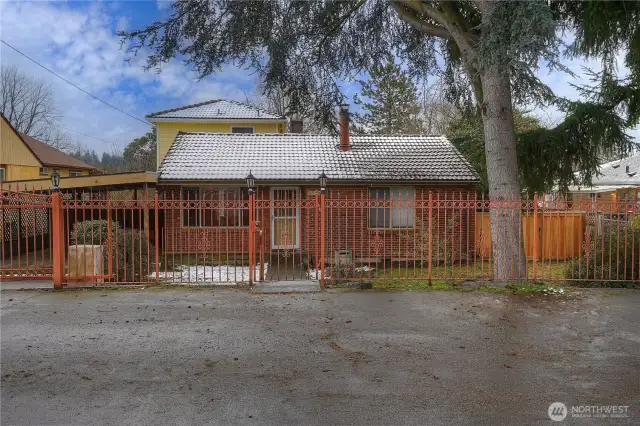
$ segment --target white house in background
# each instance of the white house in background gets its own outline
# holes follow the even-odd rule
[[[589,194],[598,201],[619,202],[637,200],[640,192],[640,154],[602,164],[599,168],[599,174],[593,178],[591,186],[573,186],[569,188],[569,193],[574,195],[585,194]]]

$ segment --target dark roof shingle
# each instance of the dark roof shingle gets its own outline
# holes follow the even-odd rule
[[[338,150],[339,138],[334,136],[298,134],[255,134],[179,133],[163,161],[160,170],[160,180],[243,180],[251,170],[256,179],[269,180],[316,180],[323,169],[330,179],[364,181],[386,180],[421,181],[478,181],[478,175],[469,163],[444,136],[351,136],[352,149],[345,151]]]
[[[96,168],[88,164],[42,142],[30,136],[20,132],[21,137],[41,163],[45,166],[60,167],[67,167],[73,169],[88,169],[92,170]]]

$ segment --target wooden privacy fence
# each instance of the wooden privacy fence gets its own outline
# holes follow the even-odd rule
[[[561,260],[574,258],[579,256],[584,240],[586,225],[586,213],[574,211],[557,211],[553,212],[535,213],[526,212],[521,215],[525,254],[528,259],[544,259]],[[479,255],[487,258],[492,256],[492,247],[491,238],[481,236],[490,234],[490,212],[476,212],[475,217],[475,241],[482,241],[478,248]],[[538,251],[534,256],[534,249]],[[536,244],[533,239],[537,238]],[[533,215],[537,215],[537,219]]]
[[[558,196],[552,204],[537,198],[488,200],[468,192],[449,191],[433,192],[402,188],[328,189],[282,188],[187,190],[155,193],[129,199],[112,199],[108,193],[38,194],[5,190],[0,183],[0,273],[1,279],[27,277],[52,278],[56,287],[78,283],[231,283],[310,279],[324,282],[395,280],[441,281],[492,280],[497,272],[511,280],[602,281],[640,282],[640,209],[635,201],[571,203]],[[508,253],[496,262],[492,252],[490,211],[500,216],[502,253]],[[514,233],[522,231],[524,252],[518,249]]]

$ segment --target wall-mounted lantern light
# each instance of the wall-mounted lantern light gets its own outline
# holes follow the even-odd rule
[[[58,170],[54,170],[52,173],[51,177],[52,185],[53,189],[51,190],[54,192],[58,192],[60,191],[59,187],[60,183],[60,174]]]
[[[251,193],[255,191],[255,178],[250,171],[246,178],[247,186],[249,190],[250,194]]]
[[[327,177],[323,170],[319,177],[320,184],[320,188],[322,192],[326,191],[327,185]]]

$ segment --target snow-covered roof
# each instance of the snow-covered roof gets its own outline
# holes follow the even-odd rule
[[[569,186],[567,191],[570,192],[595,193],[601,193],[612,192],[621,189],[633,188],[638,185],[597,185],[595,186]]]
[[[218,99],[153,113],[146,116],[151,122],[177,119],[200,120],[250,120],[279,121],[286,122],[285,117],[269,113],[259,108],[238,102]]]
[[[600,165],[599,170],[599,175],[595,176],[592,181],[592,186],[613,185],[640,185],[640,154],[632,156]]]
[[[390,180],[413,181],[478,181],[478,175],[468,162],[444,136],[351,136],[351,150],[340,151],[338,136],[298,134],[179,133],[160,166],[160,180],[244,180],[250,170],[258,180],[316,180],[323,170],[329,179],[363,181]]]

